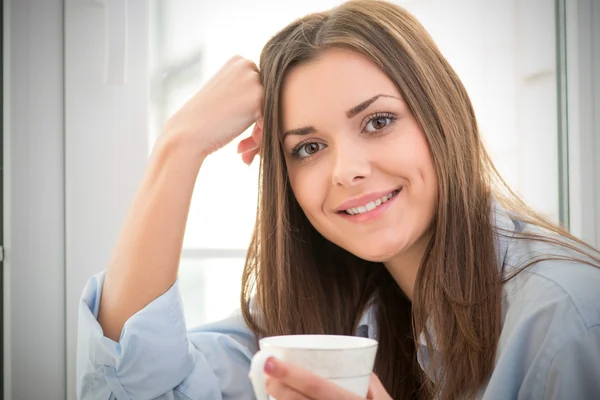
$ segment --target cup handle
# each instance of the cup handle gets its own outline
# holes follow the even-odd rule
[[[257,400],[269,400],[266,389],[266,379],[264,371],[264,367],[267,359],[271,357],[275,357],[275,354],[269,351],[263,350],[259,350],[252,359],[250,369],[250,376],[252,383],[255,395]]]

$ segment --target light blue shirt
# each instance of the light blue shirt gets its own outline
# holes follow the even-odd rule
[[[90,279],[81,298],[78,327],[77,394],[79,399],[199,399],[254,399],[248,375],[251,357],[257,350],[254,336],[239,313],[221,321],[190,330],[186,329],[177,282],[165,293],[129,319],[123,327],[119,344],[105,337],[97,320],[104,275],[100,273]],[[600,269],[581,263],[554,260],[537,263],[503,285],[502,326],[494,370],[488,382],[479,390],[480,399],[600,399]],[[566,255],[566,251],[556,246],[507,237],[497,236],[498,261],[506,274],[533,255]],[[530,228],[512,220],[504,211],[496,207],[496,225],[513,233]],[[362,317],[357,334],[377,338],[376,324],[372,308]],[[422,367],[432,376],[427,358],[419,360]]]

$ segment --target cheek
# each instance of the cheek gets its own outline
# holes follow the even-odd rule
[[[419,208],[421,211],[423,219],[428,222],[427,225],[430,223],[436,211],[438,186],[437,173],[427,143],[423,137],[415,151],[413,161],[414,169],[413,181],[417,190],[418,195],[414,196],[415,205],[420,204]]]
[[[423,138],[416,152],[417,156],[416,162],[419,167],[418,168],[420,178],[423,182],[424,187],[428,198],[433,199],[437,198],[437,175],[431,154],[428,146],[424,138]]]
[[[408,130],[388,140],[377,143],[376,147],[372,149],[372,153],[377,155],[373,157],[374,164],[387,175],[400,177],[408,180],[411,185],[416,185],[420,186],[431,179],[434,169],[428,146],[423,134],[417,129],[413,128],[412,130]]]
[[[427,141],[421,130],[416,127],[406,131],[404,135],[399,135],[397,140],[392,143],[387,143],[385,148],[380,151],[381,156],[378,164],[387,175],[400,177],[407,185],[406,199],[420,219],[430,219],[435,209],[437,198],[438,185],[436,172]]]
[[[414,129],[412,133],[408,136],[408,140],[401,145],[391,146],[396,152],[391,152],[397,163],[400,163],[402,168],[410,174],[412,180],[428,187],[436,184],[436,174],[428,144],[424,134],[418,129]]]
[[[324,174],[315,166],[308,166],[306,167],[294,167],[288,170],[290,182],[293,191],[297,201],[309,219],[312,219],[311,216],[321,212],[328,190],[327,181],[324,177]]]

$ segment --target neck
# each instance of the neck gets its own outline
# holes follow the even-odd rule
[[[431,232],[427,232],[422,236],[406,250],[395,256],[384,264],[396,282],[412,303],[415,282],[423,257],[431,236]]]

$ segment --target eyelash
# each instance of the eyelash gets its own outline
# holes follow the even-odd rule
[[[381,113],[379,112],[370,115],[365,118],[366,122],[361,132],[367,134],[371,136],[375,136],[381,134],[387,130],[398,118],[393,114],[385,112]],[[313,144],[322,145],[318,142],[310,139],[299,143],[293,148],[291,153],[292,157],[302,161],[306,160],[312,157],[314,155],[309,155],[305,157],[299,156],[299,153],[305,146]],[[366,129],[367,126],[374,121],[381,118],[385,118],[389,120],[385,127],[379,130],[372,132],[367,132]]]

